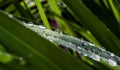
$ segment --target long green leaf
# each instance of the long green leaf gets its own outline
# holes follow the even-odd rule
[[[120,34],[119,36],[120,32],[120,28],[119,30],[120,26],[119,28],[120,24],[115,20],[117,19],[113,17],[115,16],[111,13],[110,14],[111,10],[108,12],[109,11],[105,8],[107,7],[104,7],[103,2],[100,0],[91,0],[93,1],[87,0],[83,0],[83,1],[86,5],[96,16],[100,18],[100,20],[104,22],[104,23],[116,36],[120,38]],[[106,0],[103,1],[105,2]],[[109,1],[110,1],[111,0],[109,0]],[[96,3],[96,1],[97,1],[97,2]],[[108,19],[109,19],[109,20],[108,21]]]
[[[82,62],[80,61],[79,61],[75,58],[70,55],[67,54],[63,51],[57,47],[47,40],[38,35],[34,32],[26,28],[17,22],[17,21],[10,18],[4,14],[0,10],[0,20],[1,18],[0,23],[1,21],[0,26],[0,41],[2,41],[7,47],[12,49],[17,53],[23,56],[25,59],[26,60],[39,70],[41,69],[44,70],[56,70],[56,69],[60,70],[60,69],[64,70],[68,69],[66,70],[71,70],[75,69],[75,70],[79,69],[86,70],[93,70]]]
[[[113,12],[114,15],[119,24],[120,24],[120,4],[118,0],[109,0],[109,3]]]
[[[120,62],[120,58],[112,53],[109,52],[104,49],[98,47],[93,44],[92,44],[80,39],[67,35],[52,31],[47,29],[43,29],[43,26],[34,25],[34,24],[31,26],[28,25],[30,24],[24,24],[25,26],[33,30],[45,38],[50,40],[50,41],[54,42],[59,45],[61,45],[72,50],[77,52],[86,57],[92,58],[93,60],[97,60],[99,62],[105,63],[102,65],[102,67],[106,65],[103,65],[106,64],[112,68],[116,69],[114,68],[116,68],[120,69],[119,67],[120,63],[118,62]],[[95,63],[95,67],[99,69],[100,66],[96,66],[96,65]],[[107,67],[103,67],[105,68],[101,68],[100,70],[102,69],[102,70]]]

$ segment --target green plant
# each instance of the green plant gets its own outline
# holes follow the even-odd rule
[[[103,0],[105,1],[97,0],[59,0],[35,0],[35,3],[31,0],[30,2],[35,4],[34,5],[30,5],[29,7],[29,0],[24,0],[26,1],[20,0],[21,1],[17,0],[16,1],[12,0],[1,0],[0,3],[0,57],[0,69],[3,70],[40,70],[38,69],[47,70],[76,70],[80,69],[85,70],[120,70],[120,57],[119,59],[120,54],[119,49],[120,51],[120,37],[119,35],[120,31],[119,27],[120,27],[119,21],[120,11],[120,1],[118,0]],[[40,17],[36,16],[39,10],[39,12]],[[84,39],[88,41],[85,41],[79,38],[83,38]],[[56,29],[51,28],[56,26]],[[39,9],[37,11],[36,5]],[[73,37],[74,36],[79,37],[77,38]],[[59,26],[57,29],[57,25]],[[93,44],[89,43],[92,42]],[[10,13],[12,14],[7,14]],[[47,30],[50,29],[52,30]],[[68,36],[71,35],[73,36]]]

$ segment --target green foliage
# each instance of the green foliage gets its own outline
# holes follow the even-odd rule
[[[35,2],[38,8],[39,12],[39,14],[40,14],[43,21],[43,25],[44,24],[46,28],[51,29],[50,25],[45,14],[41,4],[39,0],[35,0]]]
[[[85,66],[83,62],[79,61],[70,55],[67,54],[53,44],[51,43],[47,40],[38,35],[34,32],[26,28],[16,21],[10,17],[7,16],[1,12],[0,13],[0,19],[4,18],[4,20],[1,20],[0,27],[0,33],[1,31],[0,37],[0,41],[4,43],[6,47],[11,49],[17,53],[18,54],[22,56],[27,61],[35,67],[35,69],[44,69],[42,70],[46,69],[53,70],[59,69],[57,70],[64,69],[70,69],[68,70],[79,69],[81,64],[81,66],[82,66],[84,70],[89,69],[91,70],[92,69],[87,66]],[[68,67],[71,65],[72,65],[72,67]],[[32,39],[29,38],[32,36]]]
[[[117,64],[120,65],[120,58],[112,53],[109,52],[102,48],[100,48],[96,46],[95,45],[80,39],[67,35],[57,32],[56,32],[43,28],[43,26],[39,26],[37,25],[31,24],[33,26],[29,26],[30,24],[26,24],[24,23],[25,26],[33,30],[43,37],[51,41],[51,42],[55,42],[56,44],[61,45],[73,50],[74,51],[79,53],[86,57],[88,57],[100,62],[105,63],[112,66],[117,66]],[[113,63],[110,62],[113,61]],[[99,53],[100,52],[102,53]]]
[[[119,37],[120,31],[120,1],[118,0],[64,0],[36,0],[32,1],[28,0],[0,0],[0,54],[0,70],[41,70],[39,69],[46,70],[76,70],[80,69],[83,70],[120,70],[120,61],[118,56],[120,56],[120,35]],[[94,58],[96,53],[98,55],[102,58],[103,61],[96,61]],[[39,26],[41,24],[47,28],[56,31],[52,31],[45,29],[40,29]],[[114,61],[118,64],[118,67],[114,66]],[[89,42],[87,42],[78,38],[81,38],[86,40],[89,41]],[[109,65],[109,60],[113,65]],[[22,24],[23,22],[26,23],[25,26]],[[95,44],[95,45],[88,43],[91,42]],[[100,48],[101,47],[107,49],[105,50]],[[88,57],[83,53],[87,53]],[[8,15],[8,13],[12,14],[13,15]],[[29,22],[32,23],[33,21],[33,24],[29,24]],[[68,34],[69,35],[65,35],[64,33]],[[63,49],[60,48],[62,45]],[[114,53],[115,56],[111,55]],[[55,29],[52,27],[56,27]],[[63,33],[62,35],[61,33],[62,31]],[[4,13],[7,12],[7,14]],[[39,11],[39,16],[38,14]],[[36,24],[38,25],[33,25]],[[57,31],[59,32],[54,32]],[[73,36],[68,36],[71,35]],[[76,37],[71,37],[74,36]],[[64,49],[65,51],[62,50]],[[80,58],[79,60],[77,59]],[[108,59],[110,58],[111,60]]]
[[[119,44],[120,41],[115,34],[114,34],[109,30],[111,29],[108,29],[106,25],[105,25],[103,21],[102,21],[90,10],[86,7],[84,3],[80,0],[72,1],[74,0],[68,1],[70,0],[63,0],[66,4],[76,15],[78,17],[83,24],[84,22],[85,27],[90,30],[90,31],[97,39],[97,41],[98,39],[100,43],[104,46],[105,46],[106,49],[113,52],[119,56],[120,56],[119,54],[120,52],[119,53],[120,47],[120,42]],[[114,47],[115,45],[115,49]]]

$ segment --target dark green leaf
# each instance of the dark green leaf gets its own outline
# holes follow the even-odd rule
[[[81,21],[91,32],[99,41],[103,46],[105,46],[106,49],[111,51],[118,55],[119,57],[120,55],[120,51],[119,53],[120,47],[120,40],[109,30],[106,26],[94,13],[89,10],[81,0],[73,0],[75,1],[71,0],[63,0],[63,1],[72,11]]]

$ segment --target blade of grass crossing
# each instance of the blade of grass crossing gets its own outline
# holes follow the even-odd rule
[[[34,16],[32,15],[31,11],[28,7],[24,0],[22,2],[25,8],[29,15],[31,20],[35,20]]]
[[[44,26],[49,29],[51,29],[50,25],[48,21],[44,11],[40,2],[40,0],[34,0],[39,11],[39,13],[43,22]]]
[[[55,18],[60,25],[62,30],[63,31],[68,34],[74,36],[76,36],[72,30],[69,26],[69,24],[63,20],[55,16]],[[57,4],[57,0],[48,0],[48,2],[53,12],[57,15],[62,17],[61,12],[58,7]]]
[[[118,1],[116,0],[108,0],[111,7],[114,15],[119,24],[120,24],[120,5]]]
[[[102,1],[99,1],[99,3],[94,1],[95,0],[89,1],[91,0],[83,0],[83,1],[88,8],[99,18],[100,18],[101,21],[105,23],[104,24],[116,35],[119,39],[120,37],[119,33],[120,35],[120,28],[119,30],[120,26],[119,28],[120,25],[119,25],[114,17],[114,15],[109,12],[108,13],[108,9],[107,11],[105,6],[104,8],[104,5]],[[108,21],[108,19],[109,19],[109,20]]]

